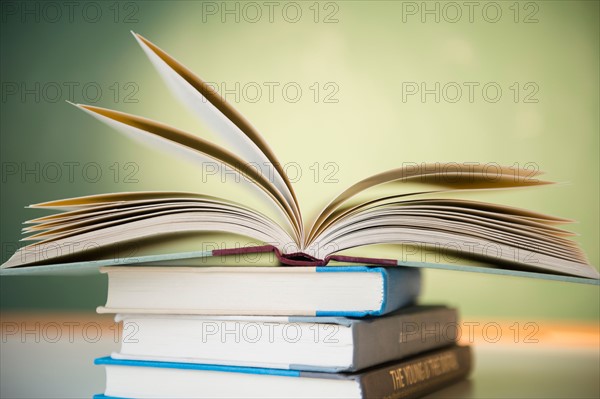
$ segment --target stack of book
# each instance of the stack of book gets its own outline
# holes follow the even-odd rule
[[[109,277],[108,303],[99,311],[116,313],[124,323],[122,350],[96,362],[106,366],[107,384],[105,395],[117,397],[311,397],[406,397],[422,395],[467,375],[470,367],[470,348],[456,345],[457,311],[443,307],[414,306],[420,290],[420,267],[444,268],[598,284],[599,273],[560,225],[570,221],[518,208],[460,198],[469,191],[541,186],[550,183],[539,179],[540,171],[474,163],[410,164],[365,178],[343,190],[306,223],[290,180],[268,143],[246,119],[194,73],[141,35],[134,37],[174,93],[225,143],[225,147],[174,127],[145,118],[90,105],[75,106],[135,140],[204,162],[209,161],[213,171],[246,191],[236,201],[195,192],[132,192],[103,194],[45,202],[31,207],[62,211],[28,221],[24,230],[35,243],[20,248],[0,269],[2,275],[79,271],[103,266]],[[434,264],[394,259],[368,258],[362,247],[379,244],[405,244],[443,251],[471,260],[483,261],[487,267]],[[283,267],[168,267],[196,257],[216,265],[208,257],[273,253]],[[209,251],[196,251],[206,233],[216,232],[243,238],[251,243]],[[190,252],[163,253],[160,248],[168,240],[193,234],[199,239]],[[124,243],[151,250],[150,255],[116,260],[110,254]],[[245,194],[256,194],[261,200],[261,210],[247,204]],[[327,266],[331,261],[362,266]],[[435,197],[451,191],[450,199]]]
[[[360,267],[144,267],[106,267],[102,271],[108,274],[109,286],[106,306],[97,310],[102,313],[117,313],[116,320],[124,323],[120,351],[95,361],[106,368],[106,391],[97,397],[139,398],[262,397],[338,397],[342,398],[383,397],[419,397],[465,377],[471,368],[470,347],[456,345],[458,321],[456,310],[442,306],[416,306],[415,302],[420,290],[420,270],[408,268]]]

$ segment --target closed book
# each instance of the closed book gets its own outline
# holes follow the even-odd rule
[[[415,306],[399,310],[386,316],[362,318],[328,317],[209,316],[189,315],[117,315],[116,320],[124,323],[120,351],[110,355],[117,359],[165,361],[192,363],[214,364],[329,372],[346,372],[357,371],[379,364],[400,359],[429,350],[454,344],[457,338],[458,318],[456,310],[442,306]]]
[[[105,393],[94,398],[155,398],[159,397],[180,398],[232,398],[236,397],[287,398],[418,398],[468,376],[471,366],[471,349],[465,346],[455,346],[418,355],[400,362],[389,363],[357,373],[329,373],[261,368],[127,360],[114,359],[109,357],[97,359],[96,364],[105,366],[107,379]]]
[[[268,267],[130,267],[115,266],[100,269],[108,275],[109,283],[106,306],[98,308],[98,313],[185,314],[223,315],[349,316],[354,317],[386,314],[413,303],[420,292],[420,274],[419,269],[371,267],[296,267],[290,268]]]

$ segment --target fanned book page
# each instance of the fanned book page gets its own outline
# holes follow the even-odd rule
[[[571,221],[522,209],[459,198],[471,191],[535,187],[551,183],[539,179],[540,172],[513,168],[455,163],[402,167],[368,177],[354,184],[329,201],[311,222],[305,223],[297,197],[275,154],[255,128],[208,85],[175,59],[140,35],[133,35],[159,73],[177,97],[228,143],[227,149],[192,134],[152,120],[95,106],[76,104],[78,108],[132,138],[170,151],[174,150],[202,160],[209,159],[251,187],[273,213],[269,215],[240,203],[199,193],[179,192],[132,192],[97,195],[45,202],[31,206],[60,212],[25,222],[26,241],[36,241],[18,250],[2,267],[2,274],[18,274],[124,264],[162,262],[189,258],[232,254],[274,252],[281,264],[293,266],[324,266],[330,261],[391,266],[432,267],[596,283],[600,275],[562,225]],[[164,238],[183,233],[225,233],[249,238],[263,244],[250,247],[184,253],[158,254],[154,256],[107,260],[98,256],[101,250],[117,244]],[[408,242],[431,248],[452,248],[460,257],[484,262],[487,267],[402,262],[395,259],[349,256],[344,251],[376,244],[403,244]]]

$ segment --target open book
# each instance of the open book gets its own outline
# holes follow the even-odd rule
[[[461,256],[485,261],[498,270],[515,270],[598,279],[599,273],[589,265],[582,250],[567,236],[572,234],[556,226],[570,221],[516,208],[455,198],[456,192],[538,186],[550,183],[538,179],[538,171],[470,164],[421,165],[390,170],[364,179],[347,188],[325,206],[312,222],[305,224],[294,189],[275,155],[265,140],[252,125],[207,84],[165,52],[141,36],[134,34],[139,44],[174,93],[229,144],[226,149],[197,136],[149,119],[89,105],[76,105],[80,109],[133,138],[216,163],[230,173],[240,174],[241,181],[260,194],[273,213],[272,217],[240,203],[198,193],[180,192],[133,192],[98,195],[45,202],[31,207],[63,211],[29,221],[27,240],[37,241],[18,250],[1,268],[8,268],[95,260],[93,252],[85,250],[182,232],[222,232],[249,237],[264,244],[256,247],[220,250],[219,254],[229,253],[274,251],[283,265],[324,265],[331,261],[398,266],[397,260],[340,255],[343,250],[374,244],[389,244],[413,242],[428,246],[449,247]],[[421,189],[406,192],[407,182],[416,184]],[[440,199],[437,194],[451,193],[451,199]]]

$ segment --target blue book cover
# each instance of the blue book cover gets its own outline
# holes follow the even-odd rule
[[[471,369],[471,348],[456,345],[449,347],[431,351],[396,362],[387,363],[355,373],[333,373],[262,368],[182,363],[123,360],[107,357],[96,359],[94,364],[105,366],[107,371],[107,383],[104,395],[97,395],[96,398],[161,397],[181,398],[198,397],[330,397],[393,397],[414,398],[419,397],[466,377]],[[426,378],[414,378],[415,373],[418,369]]]
[[[420,292],[421,284],[421,276],[419,272],[408,272],[408,269],[398,268],[368,267],[354,266],[348,266],[344,267],[316,267],[316,273],[323,273],[356,272],[381,273],[383,284],[383,300],[379,309],[364,311],[360,310],[354,311],[318,310],[315,315],[320,316],[347,317],[354,317],[377,316],[389,313],[408,305],[414,302]]]

